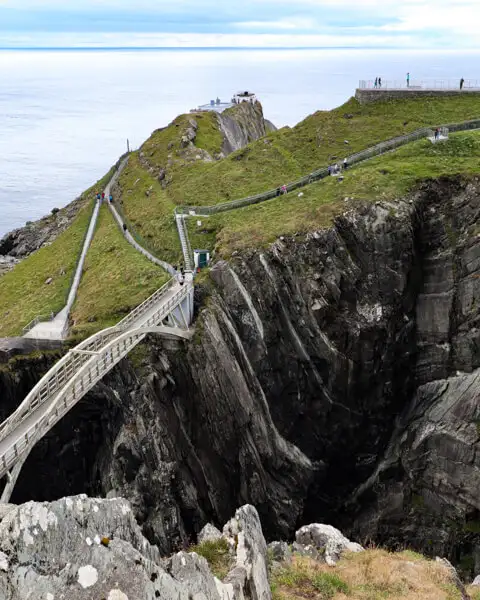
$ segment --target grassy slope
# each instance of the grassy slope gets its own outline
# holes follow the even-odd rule
[[[76,301],[72,313],[74,324],[72,334],[83,337],[115,323],[168,280],[168,276],[162,269],[150,262],[125,241],[107,207],[102,206],[96,232],[86,260],[84,272]]]
[[[234,199],[274,187],[378,142],[424,126],[465,120],[480,116],[480,97],[466,96],[404,100],[378,103],[362,106],[352,99],[334,111],[318,111],[293,128],[284,128],[219,161],[210,162],[182,160],[180,139],[187,122],[186,116],[177,119],[171,126],[153,134],[141,149],[149,165],[156,169],[167,166],[168,184],[164,190],[137,158],[127,167],[122,184],[125,211],[152,248],[173,263],[182,260],[171,213],[176,204],[207,205]],[[347,181],[338,195],[332,190],[333,182],[322,182],[305,189],[300,210],[294,196],[204,220],[197,233],[196,221],[189,221],[193,247],[214,247],[218,235],[218,249],[224,256],[239,248],[262,245],[271,241],[277,236],[328,224],[332,216],[342,209],[341,195],[362,195],[372,198],[384,183],[376,185],[374,172],[363,166],[357,169],[363,174],[349,192]],[[207,120],[197,119],[199,126],[197,144],[204,143],[210,151],[215,144],[207,134],[202,141],[202,131],[211,132],[213,115]],[[409,181],[429,174],[433,176],[441,172],[432,162],[423,169],[416,169]],[[410,176],[410,170],[404,165],[402,174]],[[145,192],[152,185],[151,197],[145,197]],[[366,184],[365,192],[360,193],[360,187]],[[393,184],[399,186],[399,177]]]
[[[358,554],[346,554],[334,568],[303,558],[296,557],[291,564],[286,564],[272,574],[271,582],[274,600],[302,600],[306,598],[315,600],[461,600],[461,595],[453,583],[447,569],[442,565],[426,559],[422,556],[409,551],[394,554],[381,550],[368,550]]]
[[[73,273],[93,208],[93,200],[81,209],[69,229],[64,232],[49,246],[42,248],[18,264],[15,269],[0,278],[0,336],[8,336],[21,335],[23,327],[37,316],[59,311],[65,305]],[[45,281],[50,278],[54,279],[48,286]]]
[[[297,192],[256,205],[202,219],[200,228],[194,219],[188,220],[191,242],[193,247],[215,248],[221,256],[229,256],[233,251],[253,247],[262,247],[275,240],[278,236],[306,232],[313,229],[328,226],[334,216],[358,201],[386,200],[401,197],[423,179],[452,174],[473,174],[479,172],[480,152],[480,132],[471,132],[452,135],[448,141],[433,145],[427,139],[403,147],[396,151],[364,163],[347,171],[344,181],[340,183],[336,178],[329,178],[301,189],[304,195],[299,199]],[[346,197],[353,199],[345,202]]]

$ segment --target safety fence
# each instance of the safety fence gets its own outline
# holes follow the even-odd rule
[[[408,84],[406,78],[403,80],[383,80],[379,81],[371,80],[359,80],[359,89],[378,90],[398,90],[413,91],[417,90],[430,91],[449,91],[460,90],[460,78],[456,79],[439,79],[435,78],[415,79],[411,79]],[[464,79],[462,87],[462,90],[480,91],[480,80],[476,79]]]
[[[276,188],[255,195],[211,206],[178,206],[175,210],[175,216],[178,224],[178,216],[209,216],[224,212],[238,209],[243,207],[260,203],[275,198],[283,193],[281,188]],[[432,136],[432,127],[424,127],[404,135],[395,137],[353,154],[347,157],[347,163],[349,167],[353,165],[386,153],[412,142]],[[288,184],[284,188],[288,193],[329,176],[329,167],[323,167],[305,176]],[[480,129],[480,118],[463,122],[438,126],[439,128],[453,132]],[[185,261],[187,260],[187,256],[193,257],[188,234],[188,228],[184,223],[183,228],[185,234],[188,256],[182,245]]]
[[[282,193],[280,188],[276,188],[261,193],[240,199],[218,204],[211,206],[178,206],[175,213],[187,216],[207,216],[259,203],[277,197]],[[432,126],[418,129],[410,133],[381,142],[373,146],[353,154],[347,157],[347,165],[352,165],[386,153],[399,147],[426,137],[432,129]],[[287,193],[329,176],[328,167],[323,167],[299,179],[285,185]],[[476,119],[459,123],[442,125],[437,126],[446,128],[451,132],[480,129],[480,119]]]

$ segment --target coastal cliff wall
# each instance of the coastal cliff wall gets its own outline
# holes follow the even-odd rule
[[[269,250],[248,252],[214,266],[209,281],[196,289],[198,312],[195,337],[188,345],[150,337],[137,353],[121,363],[34,449],[21,474],[13,501],[48,500],[80,492],[128,498],[146,535],[166,553],[182,545],[208,521],[223,523],[237,506],[249,502],[258,508],[267,537],[289,537],[298,525],[319,520],[337,525],[361,539],[372,539],[393,546],[407,543],[426,551],[455,557],[474,556],[480,537],[472,524],[478,522],[478,409],[480,353],[480,241],[477,228],[480,187],[479,180],[446,179],[426,183],[412,198],[360,207],[339,217],[330,229],[278,240]],[[23,397],[14,388],[8,401],[12,406]]]

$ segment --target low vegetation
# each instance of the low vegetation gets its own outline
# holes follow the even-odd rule
[[[354,98],[333,111],[318,111],[293,128],[283,128],[219,161],[183,160],[180,140],[186,121],[175,122],[148,140],[140,150],[144,156],[143,162],[136,155],[128,166],[121,184],[125,211],[139,232],[154,251],[173,262],[182,260],[172,213],[176,205],[209,205],[239,198],[275,187],[380,141],[409,132],[423,126],[461,121],[477,117],[480,113],[480,99],[472,95],[446,98],[412,99],[376,103],[362,106]],[[420,179],[450,173],[475,173],[479,138],[466,134],[452,137],[448,143],[435,146],[423,141],[352,169],[343,185],[337,185],[337,180],[323,181],[304,188],[301,201],[295,193],[259,205],[205,219],[190,219],[189,225],[192,247],[216,248],[219,255],[227,257],[235,250],[266,245],[281,235],[307,231],[329,225],[333,216],[345,208],[344,198],[364,199],[389,198],[405,193]],[[167,174],[162,186],[156,178],[156,169],[165,168]],[[199,145],[202,140],[200,133],[195,143]],[[199,133],[204,124],[199,120]]]
[[[169,277],[167,273],[147,259],[126,242],[116,224],[107,206],[103,206],[100,211],[96,232],[87,256],[84,272],[72,314],[73,323],[72,334],[83,337],[103,328],[113,325],[167,281]]]
[[[178,117],[170,126],[155,132],[131,158],[119,181],[120,197],[115,199],[136,238],[160,258],[174,264],[182,263],[182,255],[173,215],[174,207],[180,204],[206,205],[233,199],[274,187],[385,139],[425,126],[477,118],[480,113],[480,99],[473,95],[455,97],[403,100],[378,103],[362,106],[353,99],[333,111],[318,111],[293,128],[283,128],[221,160],[206,161],[202,149],[214,158],[221,149],[222,137],[217,127],[215,113],[203,113]],[[190,218],[188,224],[192,247],[214,249],[217,257],[227,257],[237,250],[265,247],[281,235],[300,234],[330,225],[335,216],[360,202],[397,198],[412,189],[420,180],[441,175],[477,173],[480,154],[480,136],[472,132],[452,135],[450,141],[434,145],[424,140],[350,169],[342,183],[332,178],[315,183],[291,194],[260,204],[206,218]],[[166,280],[166,274],[145,259],[126,243],[108,215],[102,210],[99,226],[87,258],[86,268],[73,314],[76,335],[85,335],[116,321]],[[36,315],[58,310],[63,306],[92,205],[82,209],[70,228],[51,245],[34,254],[0,279],[0,335],[16,335]],[[194,117],[198,125],[195,142],[198,152],[184,141]],[[83,196],[103,186],[107,176]]]
[[[22,335],[22,328],[39,315],[47,315],[52,312],[57,312],[65,305],[74,271],[93,208],[93,200],[81,209],[69,229],[62,233],[50,246],[46,246],[31,255],[20,263],[11,271],[0,278],[0,337]]]
[[[391,553],[381,550],[368,550],[362,553],[345,555],[334,568],[307,558],[295,556],[292,561],[272,570],[271,581],[273,600],[302,600],[306,598],[315,600],[461,600],[461,594],[455,586],[447,569],[442,565],[414,553]]]
[[[207,540],[190,548],[189,552],[195,552],[206,559],[213,574],[221,580],[224,579],[232,567],[234,562],[230,550],[228,543],[225,538],[221,538],[218,540]]]
[[[419,141],[351,168],[342,182],[332,177],[325,179],[284,196],[259,204],[201,219],[201,226],[196,219],[189,219],[188,224],[192,246],[216,250],[218,256],[227,257],[235,251],[266,246],[282,235],[304,234],[309,231],[329,226],[335,216],[361,202],[386,201],[402,197],[414,188],[422,180],[447,175],[464,175],[469,176],[479,173],[480,149],[480,135],[477,131],[451,135],[449,140],[434,145],[428,140]]]

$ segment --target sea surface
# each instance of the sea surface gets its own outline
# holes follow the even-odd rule
[[[7,232],[68,203],[102,176],[126,149],[128,139],[131,147],[138,147],[154,129],[167,125],[174,117],[218,96],[227,101],[235,91],[252,89],[263,103],[265,115],[278,127],[295,124],[316,110],[337,107],[353,95],[360,79],[403,79],[408,70],[413,78],[480,78],[478,53],[387,50],[352,50],[348,49],[268,50],[209,49],[103,50],[0,50],[0,237]]]

